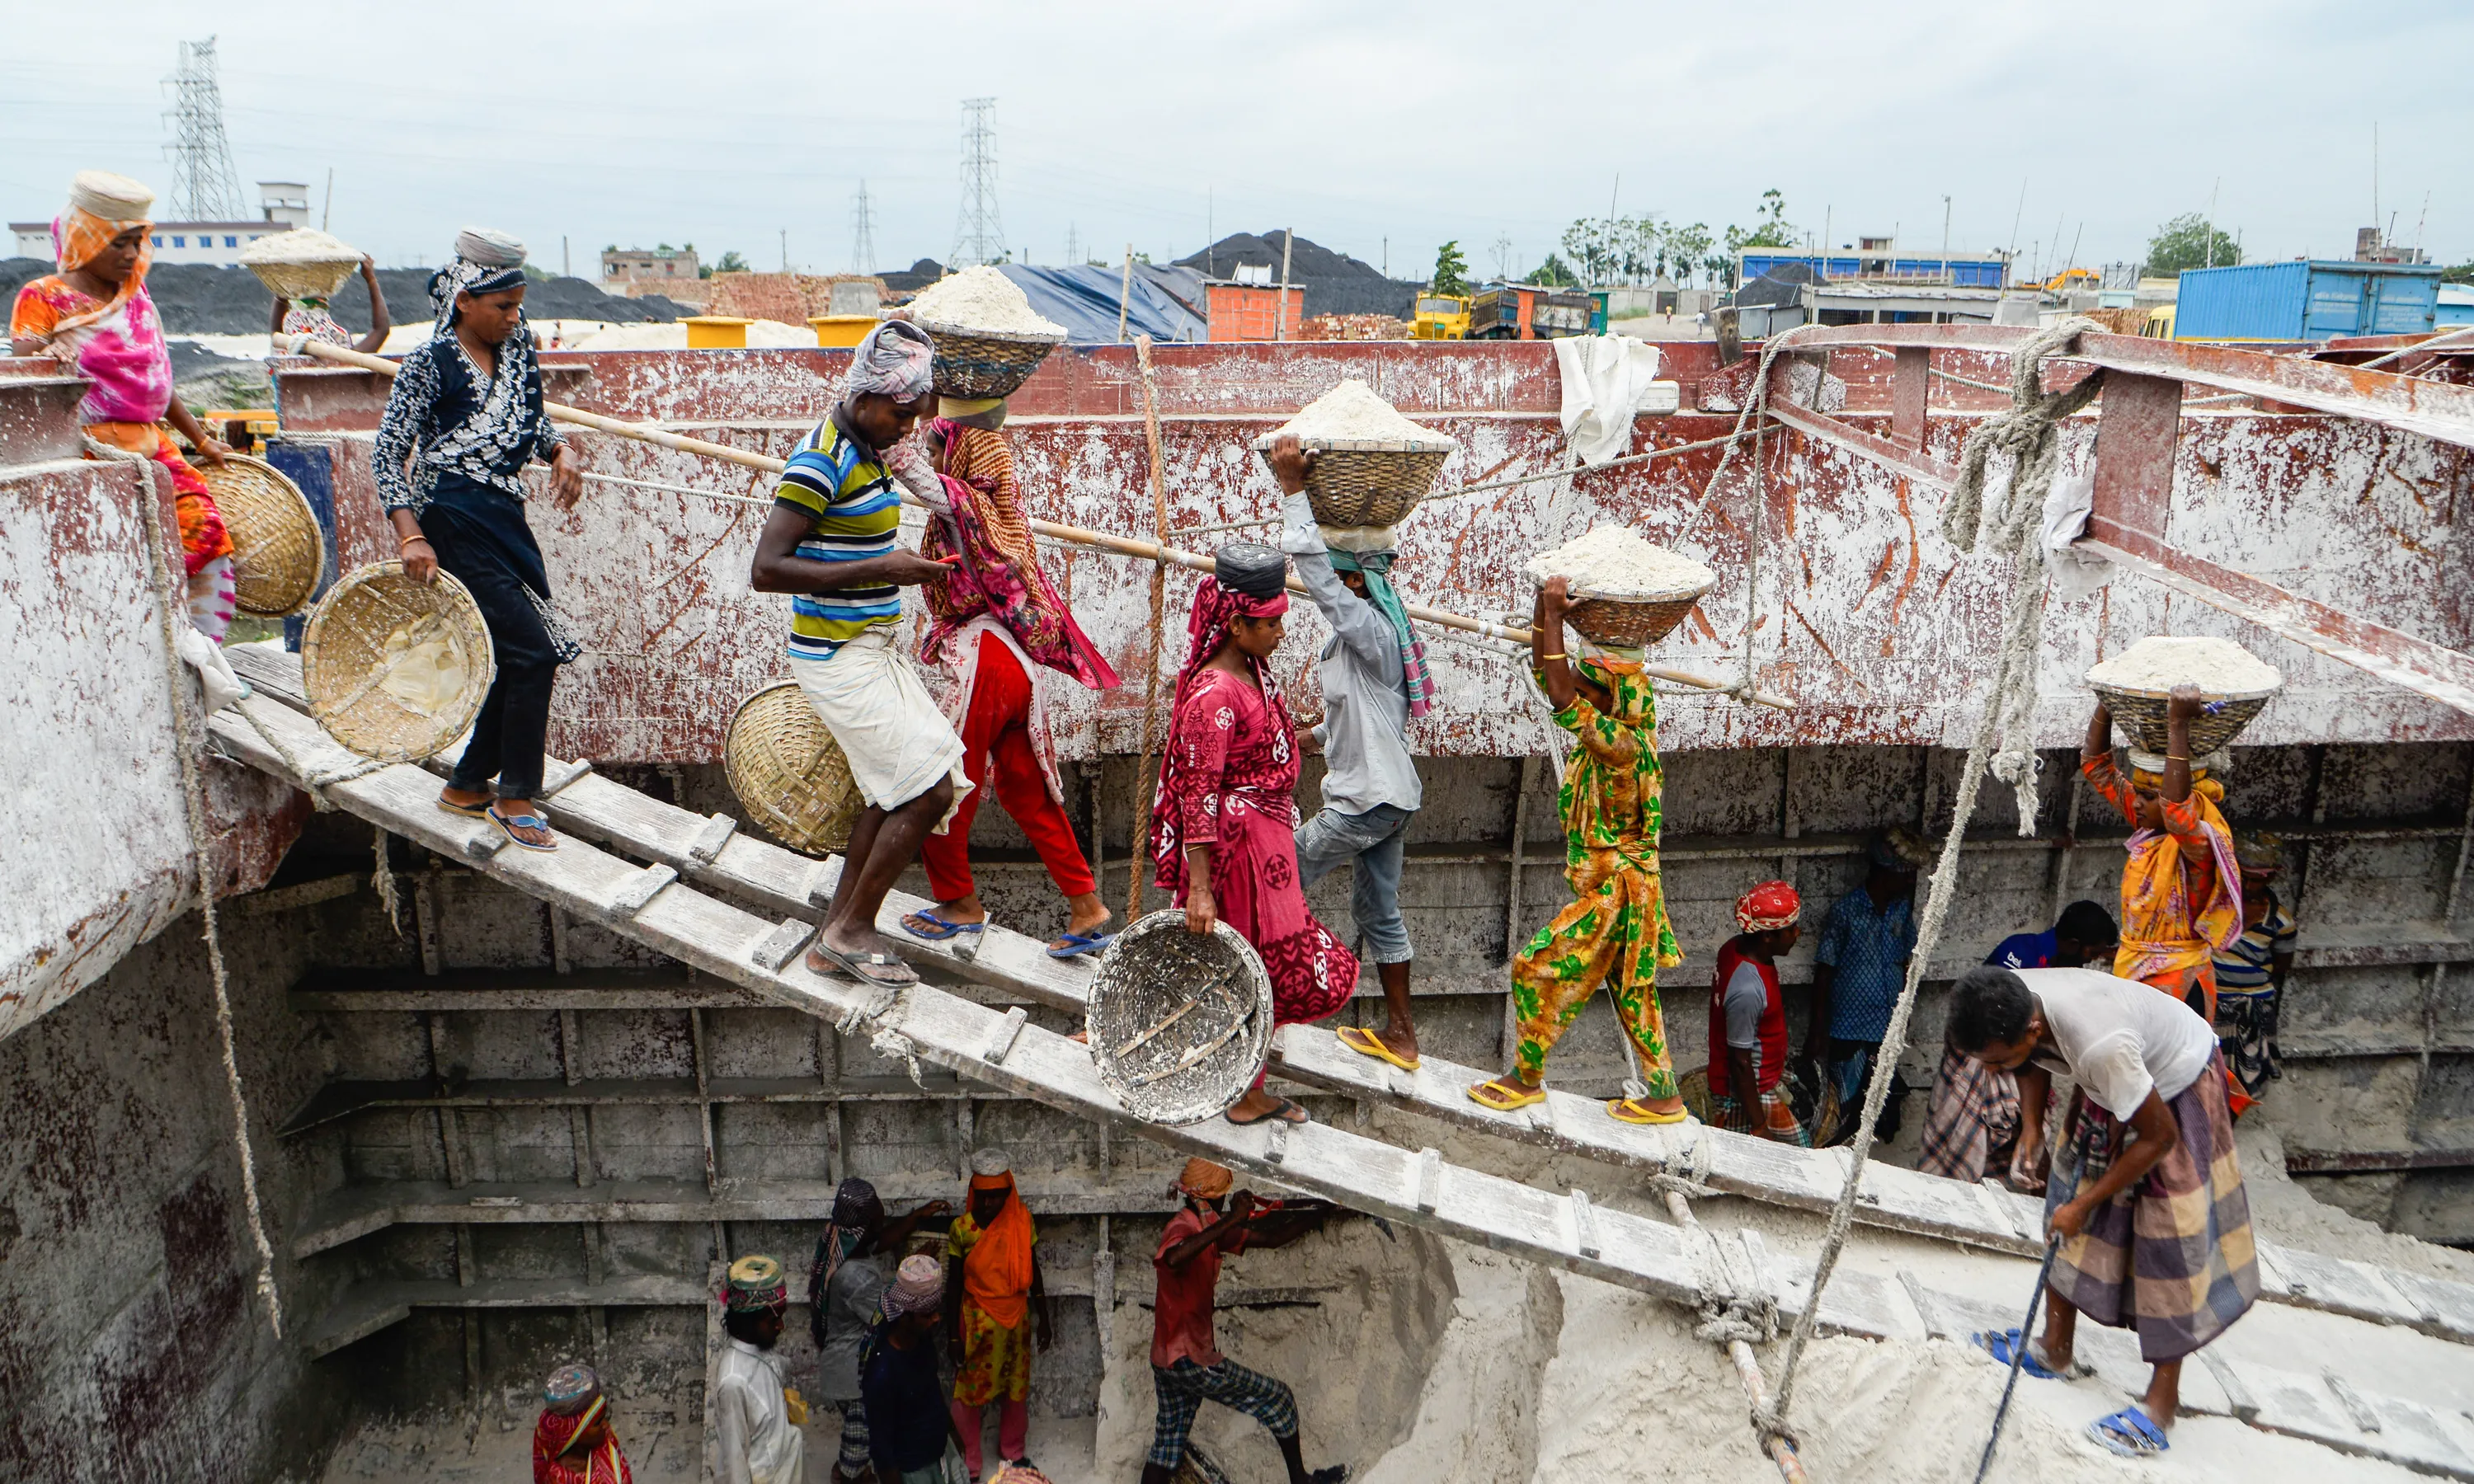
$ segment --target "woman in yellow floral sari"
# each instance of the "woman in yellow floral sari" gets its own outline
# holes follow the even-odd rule
[[[2087,779],[2133,827],[2122,887],[2121,933],[2113,973],[2146,982],[2180,999],[2211,1021],[2215,1012],[2214,953],[2237,942],[2244,926],[2233,834],[2219,807],[2224,787],[2206,775],[2219,754],[2192,758],[2188,724],[2203,707],[2197,690],[2187,685],[2175,688],[2169,703],[2167,753],[2161,757],[2132,749],[2127,780],[2113,762],[2109,709],[2099,701],[2083,745],[2081,766]]]
[[[1532,618],[1532,662],[1559,724],[1579,741],[1566,765],[1557,801],[1567,842],[1566,875],[1576,898],[1533,937],[1510,969],[1519,1036],[1513,1071],[1469,1089],[1473,1101],[1504,1112],[1541,1101],[1544,1059],[1603,981],[1611,983],[1613,998],[1640,1076],[1608,1111],[1625,1122],[1677,1124],[1687,1116],[1669,1057],[1655,981],[1657,969],[1683,962],[1664,905],[1658,852],[1661,817],[1662,772],[1657,752],[1655,701],[1638,659],[1598,651],[1572,667],[1563,648],[1571,598],[1564,579],[1555,578],[1541,587]]]

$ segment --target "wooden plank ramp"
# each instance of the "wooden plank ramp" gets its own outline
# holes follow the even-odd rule
[[[1575,1154],[1649,1174],[1686,1177],[1723,1193],[1814,1212],[1831,1210],[1846,1180],[1846,1150],[1804,1150],[1720,1129],[1648,1129],[1609,1118],[1599,1101],[1550,1089],[1547,1102],[1506,1115],[1469,1102],[1465,1089],[1493,1072],[1428,1057],[1414,1074],[1346,1050],[1325,1030],[1286,1026],[1273,1042],[1272,1070],[1297,1081],[1417,1113],[1496,1138]],[[714,829],[710,817],[665,803],[594,774],[584,764],[551,760],[545,806],[561,831],[655,862],[734,900],[813,923],[837,877],[840,860],[810,858],[741,830],[729,832],[708,860],[694,850]],[[2460,1343],[2474,1344],[2474,1284],[2391,1273],[2364,1262],[2289,1250],[2262,1242],[2264,1299],[2378,1322],[2402,1324]],[[2042,1201],[1990,1185],[1971,1185],[1876,1161],[1866,1170],[1854,1219],[1861,1225],[1931,1236],[2023,1256],[2042,1254]],[[900,917],[934,903],[897,891],[888,895],[878,922],[923,974],[1079,1015],[1096,964],[1048,958],[1041,942],[991,923],[975,960],[901,933]],[[226,650],[235,670],[276,706],[255,704],[260,719],[288,708],[296,726],[326,748],[322,764],[286,740],[311,767],[346,767],[349,754],[308,721],[298,657],[264,642]],[[246,723],[218,716],[217,731],[251,730]],[[473,833],[495,840],[497,831],[482,824]],[[424,815],[442,815],[422,797]]]
[[[1156,1142],[1358,1209],[1695,1307],[1715,1296],[1677,1228],[1449,1163],[1428,1151],[1410,1151],[1322,1123],[1238,1128],[1217,1118],[1179,1128],[1150,1123],[1127,1113],[1099,1080],[1087,1046],[925,983],[898,993],[813,973],[796,958],[777,969],[757,962],[777,922],[696,890],[665,866],[642,867],[570,837],[554,852],[475,850],[496,827],[438,810],[435,778],[418,767],[398,764],[331,784],[326,796],[336,806],[556,906],[606,922],[620,934],[690,966],[856,1032],[871,1032],[880,1052],[928,1063],[1085,1117],[1123,1125]],[[356,761],[303,716],[262,696],[243,702],[255,723],[226,710],[209,719],[214,743],[228,755],[276,776],[301,781],[267,736],[278,738],[310,777],[341,772]],[[1880,1337],[1896,1332],[1883,1284],[1834,1282],[1821,1300],[1824,1328]],[[1783,1262],[1784,1311],[1797,1313],[1809,1291],[1810,1273]]]

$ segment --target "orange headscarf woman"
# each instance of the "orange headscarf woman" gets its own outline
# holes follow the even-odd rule
[[[973,1155],[968,1204],[952,1224],[949,1237],[946,1313],[949,1338],[958,1358],[951,1407],[971,1478],[981,1478],[982,1408],[998,1402],[1000,1465],[1021,1464],[1027,1455],[1027,1402],[1032,1343],[1045,1350],[1053,1336],[1053,1318],[1035,1257],[1036,1231],[1002,1150],[982,1149]]]
[[[2177,997],[2213,1021],[2215,1011],[2214,953],[2239,940],[2244,924],[2238,868],[2231,829],[2218,806],[2224,787],[2206,774],[2219,754],[2193,760],[2188,725],[2203,706],[2195,688],[2180,685],[2168,703],[2168,752],[2161,757],[2132,750],[2132,770],[2126,781],[2112,759],[2110,710],[2099,700],[2083,744],[2081,765],[2088,781],[2118,809],[2132,828],[2122,886],[2121,934],[2113,973],[2143,981]]]

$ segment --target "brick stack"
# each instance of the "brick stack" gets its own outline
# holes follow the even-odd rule
[[[1397,317],[1376,313],[1326,314],[1306,317],[1293,331],[1292,338],[1303,341],[1347,341],[1400,340],[1410,338],[1408,324]]]

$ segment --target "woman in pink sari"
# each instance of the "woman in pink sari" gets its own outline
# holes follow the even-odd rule
[[[1300,754],[1279,687],[1266,661],[1283,637],[1285,559],[1276,550],[1252,542],[1230,542],[1216,553],[1218,575],[1199,584],[1188,620],[1189,656],[1176,682],[1175,708],[1151,821],[1151,850],[1157,884],[1185,909],[1189,930],[1207,935],[1224,919],[1258,950],[1273,981],[1275,1025],[1320,1019],[1341,1009],[1355,990],[1358,961],[1306,907],[1294,849]],[[1299,1124],[1308,1120],[1301,1107],[1265,1091],[1259,1073],[1254,1086],[1225,1116],[1241,1127],[1273,1117]]]

